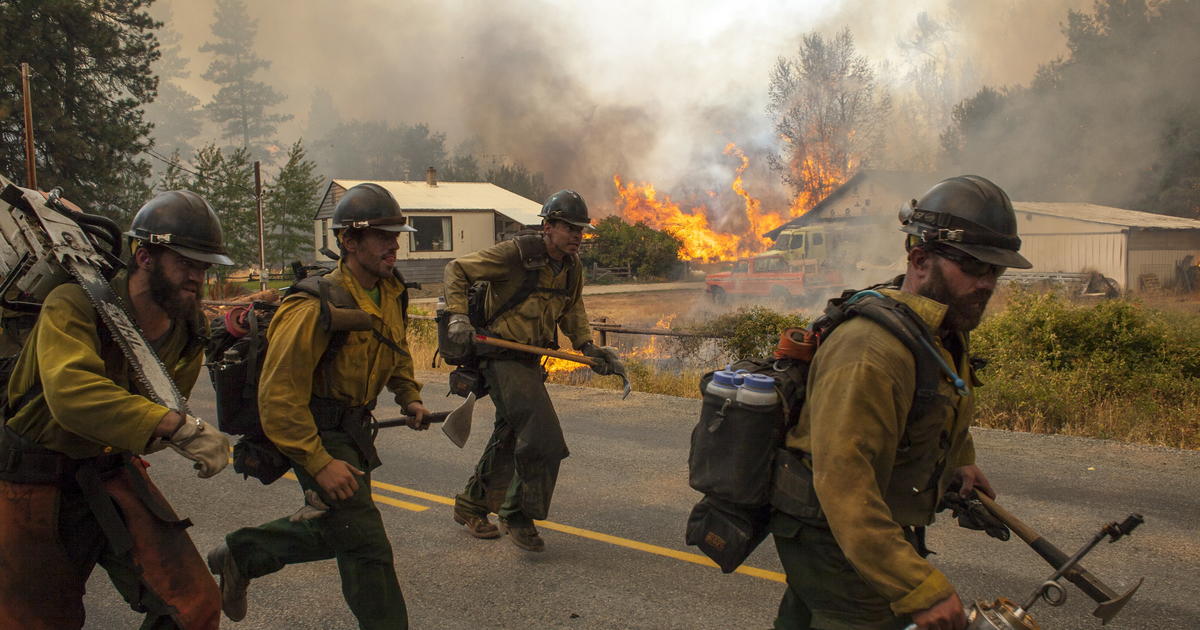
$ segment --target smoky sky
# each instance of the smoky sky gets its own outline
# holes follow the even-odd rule
[[[602,213],[613,197],[612,175],[620,173],[626,180],[652,182],[665,191],[727,187],[739,162],[721,151],[734,141],[752,157],[747,183],[751,193],[766,198],[782,194],[778,177],[761,167],[767,153],[778,149],[765,107],[770,70],[777,56],[794,55],[802,34],[813,31],[830,34],[848,26],[862,52],[876,64],[897,56],[897,41],[923,11],[952,26],[943,46],[953,58],[969,60],[974,84],[956,88],[967,92],[982,86],[1028,83],[1039,65],[1067,52],[1060,30],[1068,9],[1088,8],[1091,0],[930,0],[906,3],[859,0],[815,0],[751,4],[676,1],[583,3],[512,0],[506,2],[346,0],[251,0],[247,9],[258,22],[258,54],[272,65],[256,76],[288,97],[278,111],[295,116],[278,130],[281,143],[287,145],[306,130],[314,88],[328,89],[340,120],[379,120],[409,124],[423,122],[447,134],[448,148],[471,139],[486,154],[516,161],[544,174],[550,188],[576,188]],[[216,88],[200,78],[210,59],[197,48],[212,37],[213,0],[160,0],[172,9],[169,27],[182,34],[181,54],[189,58],[192,75],[184,86],[205,102]],[[879,77],[888,89],[903,89],[895,75]],[[196,143],[217,139],[210,124]],[[354,173],[331,172],[326,177],[355,177]]]

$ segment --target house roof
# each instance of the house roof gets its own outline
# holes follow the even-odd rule
[[[320,210],[314,218],[319,219],[330,217],[335,203],[326,203],[335,185],[345,190],[362,183],[374,183],[388,190],[395,198],[403,211],[470,211],[491,210],[523,225],[535,225],[540,223],[541,204],[488,182],[438,182],[436,186],[429,186],[426,181],[393,181],[334,179],[330,183]]]
[[[763,237],[775,239],[785,229],[803,226],[815,221],[825,218],[825,212],[848,194],[869,179],[887,188],[908,191],[922,190],[929,185],[929,181],[933,176],[927,173],[905,171],[866,170],[858,172],[805,213],[762,235]],[[895,206],[898,207],[903,200],[896,200]]]
[[[1200,229],[1200,221],[1173,216],[1137,211],[1086,203],[1033,202],[1013,201],[1015,211],[1026,213],[1140,229]]]

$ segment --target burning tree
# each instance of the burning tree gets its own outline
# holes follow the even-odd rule
[[[816,32],[805,35],[795,58],[779,57],[772,73],[769,90],[768,112],[784,145],[782,154],[771,156],[771,165],[781,171],[784,180],[797,194],[792,206],[793,214],[799,214],[815,205],[882,149],[884,125],[891,108],[890,98],[881,91],[877,93],[875,75],[865,57],[857,54],[851,33],[845,29],[829,40]]]

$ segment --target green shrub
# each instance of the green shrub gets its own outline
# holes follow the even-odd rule
[[[773,352],[778,343],[781,333],[788,328],[807,326],[809,320],[804,315],[779,313],[762,306],[742,307],[735,312],[723,314],[709,320],[682,326],[679,328],[723,337],[717,343],[724,353],[734,360],[745,358],[766,356]]]
[[[1155,311],[1136,301],[1112,300],[1089,306],[1074,305],[1052,294],[1014,293],[1005,310],[985,320],[973,336],[973,353],[990,359],[990,363],[980,375],[986,386],[979,389],[979,424],[1024,431],[1093,436],[1190,448],[1200,447],[1200,316]]]

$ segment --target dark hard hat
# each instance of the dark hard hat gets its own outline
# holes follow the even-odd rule
[[[966,175],[943,180],[935,185],[919,199],[909,202],[900,210],[901,230],[919,238],[923,244],[935,244],[956,249],[983,262],[999,266],[1023,269],[1031,268],[1032,264],[1018,253],[1021,242],[1017,232],[1016,216],[1010,200],[1006,193],[994,183],[980,176]]]
[[[538,216],[542,217],[546,220],[558,220],[587,229],[591,228],[587,205],[578,193],[570,190],[562,190],[553,194],[547,199]]]
[[[361,183],[347,190],[338,202],[332,214],[332,225],[333,229],[352,228],[372,228],[390,232],[415,232],[416,229],[408,225],[399,205],[390,192],[378,184],[370,183]]]
[[[161,192],[138,210],[126,235],[132,239],[163,246],[189,259],[220,265],[233,265],[224,244],[223,233],[218,217],[209,204],[196,193],[186,190]]]

